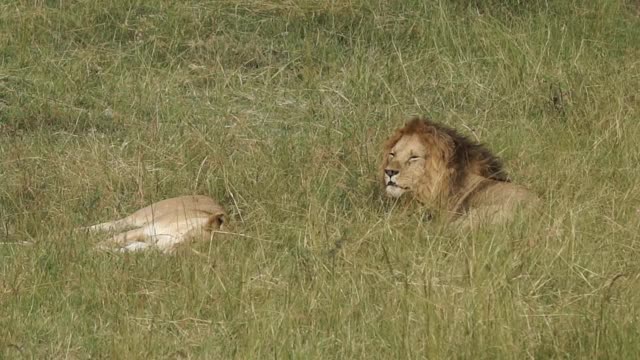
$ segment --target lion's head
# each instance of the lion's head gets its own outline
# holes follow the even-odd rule
[[[468,174],[473,174],[497,181],[509,181],[502,168],[500,161],[481,145],[473,142],[452,129],[425,119],[416,117],[410,120],[406,125],[395,132],[387,141],[384,148],[382,167],[384,185],[386,194],[395,198],[399,197],[406,193],[410,193],[421,201],[427,203],[435,201],[446,201],[460,190],[463,185]]]

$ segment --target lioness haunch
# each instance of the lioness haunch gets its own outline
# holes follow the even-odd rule
[[[120,251],[137,251],[152,248],[156,248],[166,253],[173,253],[178,246],[197,240],[209,239],[215,230],[220,229],[225,222],[226,214],[223,208],[212,198],[198,195],[184,196],[163,200],[143,208],[124,218],[91,226],[83,229],[93,232],[98,231],[118,232],[98,245],[102,248],[114,248]]]

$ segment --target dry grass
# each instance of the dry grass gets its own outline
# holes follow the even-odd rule
[[[105,2],[14,2],[0,6],[0,352],[6,358],[504,358],[633,358],[640,352],[639,215],[640,97],[636,95],[640,84],[640,21],[630,2],[412,1],[225,1],[216,3],[112,0]],[[507,227],[467,233],[425,222],[415,209],[396,208],[382,199],[375,178],[382,140],[409,115],[428,115],[484,142],[502,156],[512,177],[539,193],[546,203],[540,217],[520,219]],[[196,248],[200,252],[169,257],[158,254],[112,255],[92,250],[97,240],[73,232],[74,227],[116,217],[163,198],[191,193],[208,194],[219,199],[232,214],[234,230]]]

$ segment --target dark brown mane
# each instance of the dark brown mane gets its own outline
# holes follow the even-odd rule
[[[457,130],[448,127],[444,125],[431,122],[425,119],[424,121],[439,131],[445,133],[453,140],[454,146],[453,156],[450,160],[450,164],[458,170],[467,169],[475,167],[481,171],[478,175],[497,181],[511,182],[503,167],[501,160],[496,156],[482,144],[473,141],[461,134]]]
[[[463,185],[467,175],[471,173],[494,180],[504,182],[510,182],[499,158],[494,155],[483,145],[471,140],[454,129],[449,127],[424,118],[414,117],[402,128],[397,131],[388,142],[386,147],[389,149],[403,136],[409,134],[419,134],[425,137],[431,144],[443,146],[447,148],[447,167],[453,170],[451,178],[449,179],[452,189],[458,189]]]

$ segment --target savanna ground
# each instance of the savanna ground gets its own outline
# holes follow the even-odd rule
[[[0,357],[7,358],[488,358],[635,358],[640,351],[640,185],[640,94],[640,4],[634,1],[382,1],[192,1],[17,1],[0,3]],[[512,178],[536,191],[545,201],[539,215],[522,217],[506,226],[468,232],[426,221],[417,210],[384,201],[376,180],[380,145],[390,132],[413,114],[429,115],[483,142],[502,157]],[[103,253],[92,249],[100,237],[74,232],[75,227],[119,217],[151,202],[173,196],[198,193],[218,198],[232,215],[233,229],[180,255]]]

